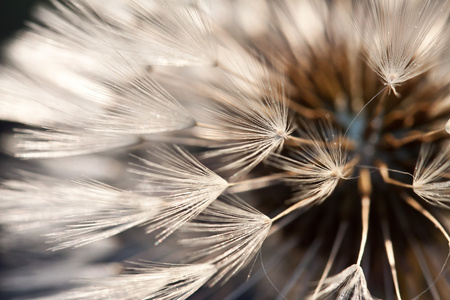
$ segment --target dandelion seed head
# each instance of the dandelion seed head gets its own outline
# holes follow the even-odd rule
[[[0,182],[0,243],[5,243],[7,283],[0,286],[15,297],[62,299],[283,299],[373,299],[446,298],[450,289],[448,277],[449,238],[448,215],[450,189],[448,60],[450,7],[448,1],[339,0],[215,1],[193,0],[114,0],[106,7],[101,0],[55,0],[48,6],[40,6],[26,29],[5,45],[5,65],[0,71],[0,116],[18,128],[4,134],[2,149],[11,155],[10,163],[21,169]],[[62,283],[66,279],[80,276],[89,278]],[[27,282],[27,290],[21,290],[19,282]]]
[[[355,25],[357,30],[361,35],[361,39],[369,64],[374,71],[378,73],[388,86],[395,92],[395,86],[404,82],[426,71],[435,63],[435,59],[445,48],[445,34],[447,26],[446,19],[449,7],[447,1],[436,1],[432,3],[428,1],[377,1],[357,2],[357,15]]]

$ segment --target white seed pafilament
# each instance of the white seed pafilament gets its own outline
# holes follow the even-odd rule
[[[207,168],[186,151],[178,147],[166,147],[154,148],[150,153],[159,161],[155,162],[142,158],[138,158],[141,164],[135,164],[131,172],[141,175],[144,183],[141,192],[164,199],[161,211],[153,218],[152,223],[146,228],[150,232],[161,228],[165,228],[157,236],[159,243],[182,225],[196,216],[212,203],[229,185],[226,181]]]
[[[67,127],[63,129],[59,128],[43,128],[39,130],[35,129],[29,129],[17,130],[17,133],[12,137],[7,149],[18,157],[25,158],[51,158],[93,153],[123,147],[137,143],[140,139],[136,136],[112,134],[109,133],[101,134],[90,131],[85,131],[81,128]]]
[[[205,264],[178,265],[155,263],[148,263],[137,263],[138,267],[129,268],[127,273],[111,277],[89,280],[83,280],[85,285],[67,292],[63,292],[52,296],[42,298],[47,300],[58,299],[75,300],[90,299],[94,300],[109,299],[134,300],[139,299],[159,299],[164,300],[181,299],[186,299],[196,291],[217,271],[213,265]]]
[[[48,130],[26,130],[17,136],[16,149],[17,155],[26,158],[64,156],[91,153],[129,145],[139,141],[138,135],[165,132],[181,129],[193,126],[195,122],[183,106],[151,78],[139,76],[130,80],[128,84],[124,86],[120,83],[111,82],[105,85],[105,89],[97,92],[93,98],[84,100],[86,105],[97,106],[98,111],[81,114],[75,110],[67,112],[68,119],[66,124],[63,119],[58,123],[52,123]],[[56,102],[52,105],[61,106],[64,104]],[[106,97],[99,97],[100,93]],[[83,112],[87,111],[79,109]]]
[[[51,124],[66,122],[72,122],[80,118],[80,116],[97,112],[99,107],[80,97],[80,95],[72,92],[59,86],[52,86],[47,80],[37,77],[31,76],[19,68],[5,67],[0,70],[0,105],[2,108],[0,111],[0,117],[7,120],[37,126],[51,126]],[[86,82],[84,92],[89,85]],[[70,81],[76,85],[75,80]]]
[[[269,74],[265,67],[255,62],[251,67],[254,75],[248,78],[229,78],[227,82],[222,80],[221,87],[217,86],[209,92],[215,103],[209,105],[204,114],[198,117],[207,124],[202,128],[198,128],[202,138],[217,140],[222,142],[221,146],[204,154],[204,158],[220,157],[223,166],[217,171],[233,171],[232,179],[237,178],[247,173],[272,153],[282,148],[285,140],[294,130],[287,105],[287,100],[284,95],[283,84],[278,75]],[[241,85],[245,82],[245,88]]]
[[[9,205],[8,210],[9,214],[4,215],[1,222],[14,230],[23,229],[27,227],[31,229],[49,223],[58,224],[65,227],[62,231],[51,233],[47,235],[57,245],[51,249],[56,250],[71,247],[77,247],[110,237],[133,227],[144,224],[153,218],[159,209],[160,203],[159,199],[141,195],[128,191],[121,190],[99,182],[75,180],[71,181],[29,174],[20,181],[10,181],[4,183],[1,190],[5,200],[5,205]],[[28,203],[27,209],[21,209],[18,200]]]
[[[149,76],[142,76],[135,70],[138,75],[133,78],[129,78],[127,85],[113,82],[105,84],[110,92],[110,98],[104,106],[104,111],[101,115],[92,117],[89,123],[85,125],[88,129],[93,131],[120,134],[149,134],[159,132],[164,132],[187,128],[194,125],[195,121],[183,106],[154,80]]]
[[[426,71],[436,64],[437,59],[447,47],[449,32],[448,13],[450,9],[450,3],[446,0],[430,0],[418,1],[400,0],[396,1],[386,0],[371,0],[367,1],[356,1],[355,8],[354,27],[359,33],[361,42],[369,65],[383,80],[390,89],[396,92],[395,87],[404,82]]]
[[[58,41],[59,46],[65,49],[76,49],[86,55],[96,57],[101,61],[106,62],[105,58],[115,58],[122,57],[130,62],[141,61],[149,65],[213,65],[216,58],[216,44],[211,32],[209,21],[201,1],[184,1],[176,0],[151,2],[139,0],[124,1],[121,6],[116,5],[115,10],[109,11],[85,1],[66,0],[62,3],[53,1],[54,9],[40,9],[37,15],[38,19],[46,26],[33,25],[36,33],[53,41]]]
[[[302,44],[311,45],[319,44],[323,41],[320,40],[322,36],[319,33],[325,29],[323,19],[329,17],[329,11],[324,2],[320,1],[310,1],[306,0],[294,1],[289,0],[287,1],[277,1],[269,2],[270,9],[273,10],[279,20],[282,31],[286,36],[287,40],[292,47],[301,51],[308,48]],[[307,55],[307,51],[306,53],[294,53],[294,55]]]
[[[184,246],[191,246],[200,247],[200,249],[193,252],[189,255],[191,261],[202,261],[215,265],[218,271],[209,282],[211,287],[221,280],[226,281],[242,268],[246,266],[259,250],[262,244],[267,236],[272,223],[270,219],[266,216],[244,202],[236,196],[226,196],[214,202],[201,214],[192,222],[186,224],[182,230],[197,233],[208,234],[206,236],[184,239],[180,241]]]
[[[2,201],[0,201],[0,221],[4,230],[19,233],[23,231],[36,229],[43,226],[49,227],[53,226],[52,222],[56,222],[73,214],[83,214],[95,210],[95,206],[79,206],[77,201],[70,201],[75,199],[60,200],[64,194],[73,195],[71,186],[67,186],[65,181],[30,173],[20,172],[17,179],[12,179],[2,182],[0,189],[2,197]],[[75,190],[81,191],[78,186]],[[84,194],[86,192],[81,189]]]
[[[319,204],[325,200],[333,191],[337,185],[340,179],[344,178],[349,170],[346,169],[347,155],[345,150],[341,145],[342,137],[335,132],[328,125],[324,124],[318,129],[312,127],[303,132],[300,132],[301,136],[306,142],[299,142],[299,149],[297,149],[288,157],[282,155],[274,154],[270,157],[269,163],[276,167],[292,173],[286,180],[291,185],[296,192],[290,200],[294,202],[303,201],[305,206],[312,204]]]
[[[434,205],[450,207],[450,181],[449,177],[450,171],[450,143],[446,142],[440,150],[439,148],[439,154],[431,160],[430,158],[433,151],[429,146],[423,146],[420,153],[416,166],[414,174],[413,186],[414,192],[426,201]]]
[[[152,65],[174,65],[178,66],[191,65],[215,65],[217,57],[217,45],[211,30],[209,17],[206,13],[207,8],[204,1],[192,0],[185,1],[177,0],[158,0],[153,2],[132,0],[130,3],[130,9],[136,18],[143,21],[142,25],[137,27],[133,24],[130,26],[122,26],[123,36],[131,39],[143,47],[138,48],[134,47],[129,47],[125,50],[133,54],[143,57],[143,60]]]
[[[355,264],[347,268],[338,274],[325,279],[324,283],[319,292],[315,296],[314,298],[309,298],[310,300],[323,299],[329,299],[330,295],[335,295],[335,299],[358,300],[370,300],[375,299],[371,295],[368,289],[366,281],[365,276],[361,267]]]

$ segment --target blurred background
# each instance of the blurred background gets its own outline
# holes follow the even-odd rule
[[[42,3],[46,1],[34,0],[0,0],[0,63],[5,63],[3,55],[3,48],[14,35],[14,33],[21,29],[26,28],[25,22],[31,19],[32,11],[33,7],[38,3]],[[13,124],[9,124],[9,122],[0,121],[0,133],[9,130]],[[4,159],[3,155],[1,158]]]
[[[30,13],[32,8],[35,4],[39,2],[44,2],[37,0],[0,0],[0,39],[3,46],[4,41],[11,37],[14,32],[18,30],[24,26],[24,21],[30,18]]]
[[[20,30],[26,28],[26,22],[31,19],[33,7],[38,3],[42,3],[47,2],[42,0],[0,0],[0,64],[4,64],[6,62],[3,56],[3,50],[8,41],[13,38],[15,33]],[[0,121],[0,148],[1,150],[1,137],[3,133],[11,131],[16,124],[9,122]],[[0,177],[3,177],[6,168],[5,164],[11,163],[6,155],[0,151]]]
[[[43,2],[45,1],[33,0],[0,0],[0,62],[1,64],[5,63],[2,50],[9,40],[13,37],[15,32],[25,27],[25,21],[31,19],[32,9],[38,2]],[[15,165],[15,160],[5,154],[0,152],[0,177],[4,177],[7,172]],[[3,245],[0,244],[0,280],[6,276],[8,276],[8,257],[5,253]],[[16,124],[9,122],[0,121],[0,138],[3,133],[11,131]],[[0,300],[12,299],[15,295],[5,292],[0,289]],[[0,236],[1,234],[1,227],[0,229]]]

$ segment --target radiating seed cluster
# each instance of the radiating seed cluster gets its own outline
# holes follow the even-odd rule
[[[9,295],[51,299],[297,299],[446,299],[450,293],[449,260],[450,254],[450,57],[450,3],[445,0],[281,0],[277,1],[113,0],[106,7],[101,0],[56,0],[35,10],[35,20],[4,48],[7,62],[0,71],[0,118],[18,124],[14,133],[3,135],[3,150],[21,160],[22,169],[15,169],[0,185],[0,241],[10,262],[0,285]]]

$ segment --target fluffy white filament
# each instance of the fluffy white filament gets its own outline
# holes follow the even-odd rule
[[[450,201],[450,181],[448,175],[450,172],[450,143],[446,142],[433,160],[430,159],[432,152],[431,146],[424,146],[421,150],[416,166],[414,174],[413,187],[415,193],[428,202],[434,205],[449,207]]]
[[[309,128],[304,132],[300,134],[302,138],[311,142],[303,143],[299,142],[299,148],[292,153],[290,157],[282,156],[284,155],[273,154],[269,160],[270,164],[286,171],[292,172],[292,175],[286,179],[293,187],[296,192],[291,200],[295,202],[304,200],[304,205],[319,204],[327,198],[334,190],[340,179],[344,178],[348,170],[346,170],[346,160],[347,155],[340,145],[341,137],[334,132],[329,126],[323,125],[321,129]]]
[[[128,269],[128,273],[106,278],[96,279],[77,289],[47,297],[41,298],[46,300],[57,299],[75,300],[90,299],[94,300],[107,299],[135,300],[142,299],[159,299],[164,300],[181,299],[186,299],[196,291],[217,271],[213,265],[207,264],[177,265],[168,264],[146,263],[139,263],[137,267]]]
[[[283,89],[283,84],[277,76],[268,72],[264,67],[255,63],[253,67],[253,77],[223,80],[220,87],[216,87],[210,91],[212,98],[215,102],[207,108],[203,117],[207,125],[199,130],[202,137],[222,141],[223,145],[218,149],[205,153],[204,158],[220,156],[224,166],[217,171],[234,171],[232,178],[237,178],[245,174],[266,158],[273,152],[282,148],[285,140],[294,130],[289,114]]]
[[[150,153],[159,160],[155,162],[141,158],[139,158],[141,165],[135,165],[131,171],[142,176],[144,184],[140,191],[161,198],[164,202],[161,211],[153,218],[152,223],[146,228],[149,232],[162,228],[166,228],[158,234],[158,243],[160,242],[185,223],[195,217],[207,207],[228,187],[228,183],[223,179],[207,168],[185,150],[175,147],[168,147],[154,148]]]
[[[107,133],[101,134],[90,131],[85,131],[81,128],[67,127],[63,129],[59,128],[55,129],[51,128],[38,130],[29,129],[17,130],[17,134],[13,137],[7,146],[10,152],[21,158],[48,158],[61,157],[99,152],[131,145],[139,141],[138,136],[128,135],[127,136]]]
[[[0,221],[5,229],[18,233],[22,231],[36,229],[42,226],[47,226],[52,227],[52,223],[65,218],[70,215],[83,214],[95,211],[95,205],[87,206],[78,204],[83,203],[83,198],[79,201],[78,197],[61,200],[64,195],[74,196],[73,189],[83,193],[89,192],[77,186],[66,185],[67,182],[63,180],[57,180],[49,177],[27,173],[21,173],[18,179],[13,179],[2,182],[0,191],[2,196],[2,201],[0,201]]]
[[[52,84],[45,79],[25,73],[17,68],[9,67],[3,67],[0,72],[0,112],[0,117],[7,120],[37,126],[47,126],[59,122],[72,122],[81,117],[79,116],[97,112],[98,106],[92,104],[66,89]]]
[[[202,249],[197,250],[190,254],[190,259],[194,261],[200,260],[215,265],[218,271],[210,280],[210,287],[221,280],[226,281],[242,268],[249,263],[250,259],[257,253],[268,234],[271,224],[271,220],[266,216],[236,197],[228,196],[214,202],[201,214],[192,222],[185,225],[184,230],[198,233],[207,234],[207,236],[185,239],[180,241],[183,245],[199,247]]]
[[[325,279],[324,283],[320,290],[315,296],[314,298],[309,298],[310,300],[321,299],[329,299],[329,295],[335,295],[335,299],[358,300],[370,300],[375,299],[371,295],[368,289],[366,281],[365,276],[361,267],[355,264],[347,268],[338,274],[331,277]]]
[[[211,31],[208,19],[205,14],[200,1],[182,1],[178,0],[162,1],[156,1],[128,0],[111,12],[105,11],[94,5],[90,5],[88,1],[80,1],[67,0],[62,3],[54,1],[55,10],[41,9],[38,13],[38,17],[45,26],[34,25],[35,32],[48,39],[58,41],[63,48],[77,49],[87,55],[93,55],[102,61],[106,58],[123,57],[128,61],[132,62],[137,60],[150,65],[213,65],[216,58],[216,46]],[[118,13],[122,18],[117,18]]]
[[[122,134],[146,134],[158,132],[163,132],[191,127],[195,124],[194,120],[182,105],[166,91],[154,80],[148,76],[137,75],[135,78],[130,78],[126,85],[117,84],[114,82],[107,84],[111,93],[110,99],[105,106],[105,112],[98,117],[93,116],[89,123],[84,125],[94,131]]]
[[[3,184],[1,191],[5,198],[3,206],[7,206],[9,214],[2,214],[2,222],[13,230],[19,230],[30,229],[50,224],[66,225],[65,229],[59,232],[46,235],[54,242],[58,244],[51,249],[56,250],[71,247],[77,247],[113,236],[130,228],[149,222],[158,211],[160,206],[160,200],[128,191],[121,190],[108,185],[93,181],[70,181],[28,174],[20,181],[10,181]]]
[[[95,112],[79,109],[78,113],[74,110],[69,110],[63,113],[69,117],[66,123],[51,124],[48,130],[26,130],[17,136],[16,151],[18,156],[27,158],[44,157],[54,157],[90,153],[128,145],[136,142],[140,139],[136,135],[170,131],[193,126],[195,122],[185,109],[169,94],[151,78],[137,75],[134,79],[130,79],[128,85],[122,85],[114,82],[105,84],[105,90],[96,92],[96,97],[84,101],[99,109]],[[45,105],[54,105],[62,109],[64,105],[55,100],[55,103],[46,103]],[[104,94],[108,100],[103,100],[98,94]]]
[[[370,66],[394,92],[396,86],[426,71],[436,63],[436,59],[446,48],[446,43],[448,39],[448,29],[449,23],[447,17],[450,6],[447,0],[426,0],[422,1],[412,0],[369,0],[367,1],[356,1],[355,18],[355,29],[359,32],[361,43]]]

